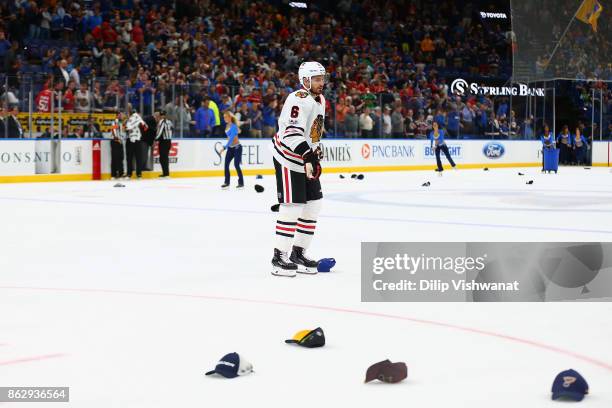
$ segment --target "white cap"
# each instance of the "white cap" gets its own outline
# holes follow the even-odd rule
[[[310,82],[312,77],[322,75],[326,75],[326,71],[322,64],[318,62],[312,61],[308,61],[310,62],[305,62],[300,65],[298,73],[300,84],[306,88],[304,82],[304,78],[308,78]]]

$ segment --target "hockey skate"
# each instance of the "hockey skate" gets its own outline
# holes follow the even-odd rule
[[[274,256],[271,262],[273,267],[272,274],[276,276],[289,277],[295,277],[298,266],[294,263],[288,260],[286,253],[283,252],[275,248],[274,251]]]
[[[317,274],[318,261],[311,260],[305,256],[305,251],[303,247],[294,246],[289,260],[297,265],[297,273],[308,274]]]

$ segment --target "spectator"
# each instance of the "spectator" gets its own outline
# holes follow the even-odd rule
[[[486,133],[489,121],[488,112],[485,104],[484,103],[480,105],[476,104],[476,118],[475,116],[476,130],[477,134],[482,135]]]
[[[50,38],[50,33],[52,17],[49,11],[48,6],[43,4],[40,9],[41,15],[39,34],[39,39],[45,40]]]
[[[75,96],[76,112],[85,113],[90,112],[93,108],[92,104],[93,100],[92,95],[87,86],[88,84],[82,83],[77,91],[76,90]]]
[[[452,104],[451,110],[447,113],[447,123],[446,128],[448,136],[454,138],[458,138],[460,131],[461,122],[460,121],[460,115],[456,108],[455,104]]]
[[[392,132],[393,138],[404,138],[404,119],[401,112],[401,107],[396,106],[391,116],[391,122]]]
[[[371,117],[373,122],[373,126],[372,131],[373,137],[379,138],[383,136],[382,119],[383,121],[381,107],[377,105],[374,109],[374,112],[370,114]]]
[[[10,46],[4,57],[4,66],[5,72],[9,77],[9,84],[12,86],[16,86],[17,74],[20,67],[20,59],[19,44],[17,41],[13,41]]]
[[[345,131],[345,122],[346,116],[349,111],[349,105],[350,97],[340,100],[336,107],[335,116],[337,129],[339,134],[343,134]]]
[[[390,138],[392,134],[392,123],[391,114],[390,116],[391,109],[389,106],[385,106],[384,113],[382,118],[383,132],[383,137],[386,138]]]
[[[115,47],[118,37],[118,35],[114,29],[113,29],[108,21],[105,21],[99,26],[93,29],[91,33],[93,37],[97,40],[101,40],[104,44],[105,47]]]
[[[101,62],[102,69],[102,73],[108,78],[116,78],[119,73],[119,67],[120,61],[118,56],[112,52],[112,49],[108,46],[104,51]]]
[[[66,86],[70,80],[70,76],[67,70],[68,63],[66,59],[60,59],[62,60],[58,60],[56,66],[54,70],[54,82],[56,82],[63,81]]]
[[[66,69],[69,74],[69,80],[73,80],[78,87],[80,84],[80,75],[79,71],[76,66],[73,65],[72,60],[72,56],[69,56],[67,60],[68,65],[67,65]]]
[[[16,106],[9,110],[8,109],[8,114],[4,114],[4,120],[3,127],[0,131],[4,133],[4,138],[11,138],[18,139],[23,138],[24,132],[20,122],[19,123],[18,114],[19,112]]]
[[[4,105],[10,108],[14,106],[18,106],[19,105],[19,101],[14,92],[12,92],[10,88],[8,89],[3,85],[1,86],[0,87],[0,102]]]
[[[372,136],[373,127],[374,123],[372,118],[370,114],[370,110],[367,106],[362,113],[359,118],[359,126],[361,130],[361,137],[366,138],[371,138]]]
[[[420,113],[416,121],[415,122],[416,129],[415,136],[417,139],[423,139],[427,138],[427,134],[430,126],[429,126],[423,113]]]
[[[422,41],[420,46],[423,53],[426,61],[431,62],[432,60],[433,53],[435,50],[435,45],[428,33]]]
[[[66,90],[63,94],[62,100],[62,104],[61,106],[63,111],[68,112],[74,112],[75,106],[75,90],[76,86],[74,81],[70,81]]]
[[[36,2],[33,1],[29,3],[29,7],[26,13],[26,17],[29,28],[29,36],[28,34],[29,39],[35,39],[39,38],[40,32],[40,25],[42,21],[42,15],[40,11]]]
[[[502,118],[508,115],[509,108],[508,107],[508,103],[506,99],[504,97],[501,102],[498,108],[497,113],[497,117],[501,119]]]
[[[108,86],[104,94],[104,101],[103,110],[107,111],[116,112],[120,110],[123,98],[123,96],[125,93],[119,85],[118,80],[112,80]]]
[[[446,118],[444,113],[442,109],[438,109],[433,119],[438,124],[440,128],[446,128]]]
[[[170,121],[176,126],[178,123],[177,118],[178,120],[178,106],[180,102],[180,97],[176,96],[174,100],[170,100],[164,107],[164,111],[166,112],[166,118]]]
[[[63,28],[63,19],[65,12],[60,4],[54,8],[53,12],[51,15],[51,39],[60,39]]]
[[[525,139],[530,140],[534,138],[533,121],[533,117],[531,116],[527,118],[524,120],[523,133]]]
[[[473,127],[475,117],[473,107],[468,103],[466,103],[463,108],[461,112],[461,121],[463,129],[465,134],[473,134],[474,130],[474,125]]]
[[[348,108],[348,112],[346,115],[344,123],[344,128],[345,136],[349,138],[355,138],[358,136],[359,126],[359,117],[356,113],[355,106],[351,105]]]
[[[5,63],[4,65],[5,58],[8,52],[11,48],[11,42],[6,39],[6,37],[5,32],[0,30],[0,66],[4,67],[5,71],[6,70]]]
[[[263,137],[268,138],[272,137],[276,131],[277,119],[275,112],[277,106],[277,102],[275,98],[270,100],[268,105],[263,108]]]
[[[213,111],[214,125],[212,131],[212,137],[224,137],[225,133],[223,127],[221,126],[221,122],[220,111],[218,106],[216,102],[210,98],[208,107]]]
[[[74,41],[74,34],[76,21],[72,14],[68,12],[64,14],[64,15],[62,23],[63,23],[63,36],[65,41]]]
[[[209,107],[209,99],[206,97],[202,100],[201,105],[198,109],[195,114],[195,121],[196,137],[205,138],[211,136],[215,123],[214,112]]]
[[[250,133],[251,137],[260,138],[262,137],[262,125],[263,127],[262,118],[262,113],[259,107],[259,102],[253,102],[251,107],[249,110],[249,117],[251,125]]]
[[[51,112],[51,102],[53,95],[52,89],[49,89],[49,85],[51,81],[49,80],[44,84],[42,89],[36,97],[35,99],[36,111],[43,113],[47,113]]]
[[[177,120],[175,129],[178,129],[178,134],[181,138],[186,137],[194,137],[189,125],[196,123],[192,121],[191,112],[189,106],[184,99],[177,108],[176,112]]]
[[[131,39],[135,44],[140,45],[144,44],[144,35],[143,31],[141,27],[140,20],[134,20],[134,25],[131,32]]]
[[[411,138],[415,137],[417,128],[415,121],[413,116],[414,114],[412,109],[408,109],[406,116],[404,119],[404,131],[406,136],[410,138]]]
[[[240,131],[240,137],[248,137],[250,133],[250,123],[248,107],[247,103],[242,103],[239,110],[236,115],[237,123],[239,127]]]

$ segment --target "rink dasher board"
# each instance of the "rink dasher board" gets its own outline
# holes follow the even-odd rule
[[[23,139],[19,140],[0,140],[0,182],[71,181],[92,180],[93,152],[94,139],[65,139],[60,142],[41,139]],[[324,139],[321,144],[324,152],[323,167],[327,173],[342,172],[430,170],[435,168],[435,153],[428,140],[364,139]],[[460,168],[532,167],[541,166],[541,142],[520,140],[447,140],[447,145],[454,160]],[[216,177],[223,175],[224,155],[219,153],[220,147],[225,144],[225,139],[173,139],[170,154],[170,169],[173,177]],[[243,147],[242,165],[245,175],[273,174],[272,143],[267,139],[242,138],[241,143]],[[594,142],[593,147],[593,166],[609,166],[612,147],[609,142]],[[110,179],[110,139],[101,139],[101,157],[102,179]],[[152,150],[153,172],[145,172],[144,177],[157,177],[161,172],[156,144]],[[447,169],[448,162],[442,153],[442,161]]]

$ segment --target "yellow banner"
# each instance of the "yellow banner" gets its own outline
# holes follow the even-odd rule
[[[597,31],[597,21],[603,9],[600,3],[596,0],[584,0],[584,1],[578,10],[576,14],[576,18],[583,22],[591,25],[594,31]]]
[[[117,116],[114,114],[107,114],[97,113],[93,114],[83,113],[63,113],[61,118],[62,122],[62,133],[67,134],[70,132],[75,132],[79,127],[87,125],[91,119],[98,130],[103,133],[107,133],[111,131],[113,121]],[[32,132],[36,134],[43,133],[49,129],[51,125],[51,113],[32,113]],[[26,113],[19,113],[18,118],[26,136],[29,132],[29,115]],[[54,129],[54,133],[58,133],[60,116],[56,113],[53,114]]]

